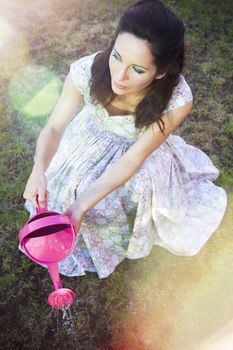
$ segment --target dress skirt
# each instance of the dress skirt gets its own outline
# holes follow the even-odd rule
[[[191,256],[198,253],[218,227],[224,215],[227,204],[227,196],[225,190],[212,182],[219,177],[219,171],[206,154],[198,148],[186,143],[180,136],[170,134],[163,144],[148,156],[142,165],[128,181],[109,194],[86,212],[80,228],[77,234],[75,246],[70,255],[58,264],[60,274],[71,276],[80,276],[85,275],[85,271],[96,272],[99,278],[105,278],[115,270],[118,264],[126,258],[133,259],[141,258],[149,255],[153,246],[158,245],[179,256]],[[103,128],[97,121],[94,113],[89,108],[84,108],[70,123],[65,130],[58,149],[46,172],[48,194],[47,209],[62,212],[66,210],[105,170],[125,153],[136,140],[129,139]],[[35,214],[35,207],[26,199],[25,206],[31,216]]]

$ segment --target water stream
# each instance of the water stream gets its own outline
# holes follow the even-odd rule
[[[70,306],[62,308],[63,316],[62,314],[63,324],[66,330],[68,335],[71,335],[75,337],[74,324],[73,318],[71,312]]]
[[[72,315],[70,306],[62,308],[59,309],[57,308],[52,308],[51,312],[51,316],[55,314],[55,329],[54,328],[56,340],[56,350],[59,350],[59,331],[61,326],[65,328],[66,334],[72,337],[74,341],[74,344],[77,340],[77,336],[75,332],[75,327],[73,317]]]

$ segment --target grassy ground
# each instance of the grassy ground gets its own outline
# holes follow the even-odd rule
[[[216,184],[225,188],[229,197],[228,211],[220,228],[208,244],[197,257],[177,257],[159,247],[154,247],[150,255],[144,259],[123,261],[107,279],[99,280],[96,274],[89,273],[84,277],[69,278],[62,276],[63,285],[76,290],[77,298],[72,307],[76,338],[67,335],[60,318],[58,329],[56,314],[51,312],[46,303],[47,296],[52,289],[51,282],[45,269],[30,261],[17,250],[18,240],[17,234],[27,219],[29,214],[23,208],[24,201],[22,195],[31,170],[36,138],[49,115],[46,102],[41,116],[34,112],[42,109],[40,97],[32,106],[28,103],[37,89],[43,87],[44,82],[38,81],[37,75],[26,74],[21,68],[37,64],[48,73],[45,79],[51,79],[50,74],[54,74],[55,89],[50,100],[55,101],[59,93],[70,63],[82,56],[105,48],[115,28],[120,12],[134,1],[75,0],[61,1],[33,1],[23,0],[19,2],[0,0],[0,32],[4,42],[0,49],[0,198],[1,205],[0,211],[0,254],[2,259],[0,280],[1,308],[0,319],[1,349],[68,349],[100,350],[105,349],[126,349],[181,350],[184,343],[190,340],[196,341],[208,335],[230,319],[229,309],[233,307],[233,285],[228,278],[227,272],[232,263],[232,239],[230,235],[230,221],[232,217],[233,162],[232,71],[233,53],[230,39],[233,35],[232,14],[232,5],[230,1],[172,0],[163,1],[186,23],[187,61],[184,74],[193,91],[194,99],[193,109],[188,119],[177,131],[187,142],[200,148],[208,154],[221,172]],[[169,301],[170,297],[184,312],[176,313]],[[203,306],[204,311],[194,312],[197,299]],[[28,83],[20,78],[19,72],[32,78]],[[183,308],[185,298],[190,301],[189,310]],[[215,311],[209,320],[206,313],[211,313],[214,305]],[[224,253],[217,255],[219,245]],[[219,305],[218,301],[223,298],[226,303]],[[211,297],[208,289],[213,287]]]

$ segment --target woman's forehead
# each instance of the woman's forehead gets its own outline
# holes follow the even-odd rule
[[[115,42],[114,48],[124,61],[132,64],[141,66],[149,68],[151,68],[151,66],[154,66],[153,61],[153,57],[150,50],[149,45],[147,41],[137,37],[132,34],[128,33],[120,33],[117,38]]]

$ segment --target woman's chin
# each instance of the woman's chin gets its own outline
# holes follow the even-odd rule
[[[120,89],[114,88],[116,87],[112,85],[112,89],[115,94],[120,95],[124,95],[125,93],[125,91]]]

